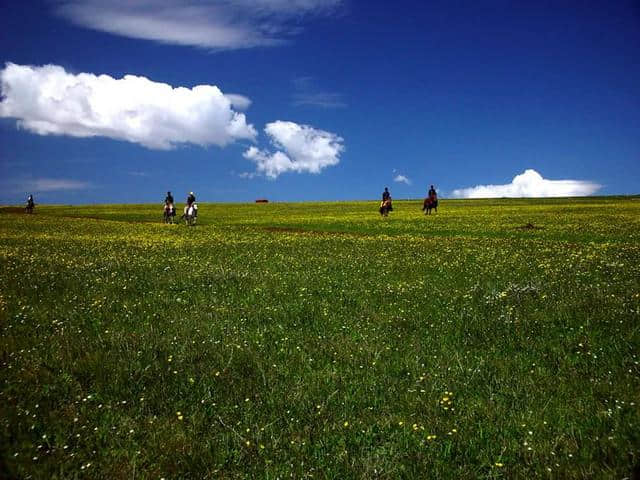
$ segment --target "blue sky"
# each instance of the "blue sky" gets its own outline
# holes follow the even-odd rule
[[[257,198],[285,201],[373,199],[388,185],[394,198],[419,198],[434,183],[442,196],[537,196],[640,193],[640,7],[635,0],[570,2],[446,1],[266,0],[179,2],[173,0],[115,1],[75,0],[43,2],[3,2],[0,6],[0,78],[3,98],[0,104],[0,204],[19,204],[32,192],[40,203],[161,202],[168,189],[181,201],[191,189],[203,201],[252,201]]]

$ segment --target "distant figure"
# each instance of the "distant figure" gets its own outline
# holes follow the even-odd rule
[[[431,208],[435,210],[435,213],[437,213],[438,201],[437,194],[435,189],[433,185],[431,185],[430,188],[429,193],[428,191],[431,207]]]
[[[193,192],[190,192],[188,196],[186,201],[187,207],[190,207],[196,200],[196,198]]]
[[[380,214],[385,217],[388,216],[388,212],[393,211],[392,203],[392,199],[389,190],[388,192],[388,187],[384,187],[386,188],[382,194],[382,200],[379,209]]]
[[[33,212],[35,205],[34,199],[32,194],[30,194],[27,199],[25,210],[25,212],[30,214],[33,213]]]
[[[428,195],[425,199],[423,205],[423,211],[430,216],[432,208],[437,213],[438,200],[436,191],[433,185],[431,185],[429,190]]]
[[[197,209],[196,198],[193,192],[190,192],[187,198],[183,216],[181,217],[185,219],[186,224],[191,226],[195,225],[197,218]]]
[[[168,191],[164,201],[164,212],[163,214],[164,222],[174,224],[175,210],[174,199],[170,191]]]

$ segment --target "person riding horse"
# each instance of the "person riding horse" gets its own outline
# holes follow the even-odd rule
[[[431,214],[431,210],[434,209],[437,214],[438,200],[436,190],[432,184],[428,192],[428,196],[424,199],[423,206],[422,210],[427,214]]]
[[[190,192],[188,196],[186,201],[187,207],[191,207],[191,206],[196,200],[196,198],[193,192]]]
[[[33,213],[33,212],[35,205],[35,204],[32,193],[28,197],[26,204],[25,211],[28,213]]]
[[[387,216],[390,211],[393,211],[392,202],[391,196],[389,190],[388,192],[388,187],[384,187],[386,188],[382,194],[382,200],[380,206],[379,211],[382,216]]]
[[[188,224],[194,225],[197,217],[197,205],[195,204],[196,198],[193,192],[190,192],[187,198],[183,216],[182,216]]]
[[[172,223],[175,216],[175,212],[174,199],[170,191],[168,191],[164,201],[164,217],[165,223]]]

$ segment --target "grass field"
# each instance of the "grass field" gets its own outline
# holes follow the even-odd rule
[[[378,217],[375,202],[244,205],[201,205],[197,227],[162,225],[160,206],[37,207],[34,216],[0,208],[0,351],[2,364],[0,370],[0,478],[198,479],[203,478],[630,478],[640,460],[640,197],[582,199],[441,201],[438,215],[422,216],[418,202],[397,202],[389,219]]]

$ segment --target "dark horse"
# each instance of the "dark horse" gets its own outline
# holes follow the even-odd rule
[[[429,196],[424,199],[422,210],[424,211],[425,215],[430,215],[432,209],[434,209],[436,214],[437,212],[438,201],[436,196]]]

